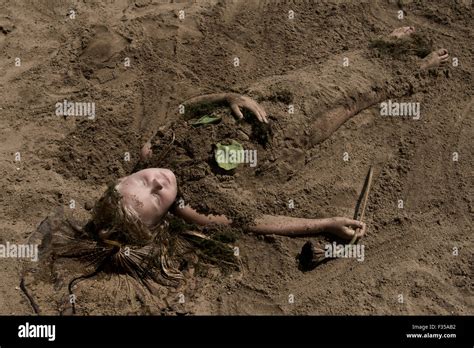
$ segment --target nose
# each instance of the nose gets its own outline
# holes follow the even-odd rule
[[[154,179],[152,185],[153,183],[153,189],[154,191],[158,191],[163,189],[163,185],[159,184],[161,183],[156,179]]]

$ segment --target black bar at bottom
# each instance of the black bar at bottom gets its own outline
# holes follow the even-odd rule
[[[172,344],[208,345],[213,344],[225,345],[232,344],[278,344],[295,345],[308,344],[314,347],[323,344],[400,344],[466,346],[472,347],[473,339],[473,316],[378,316],[374,317],[312,316],[287,317],[277,316],[242,316],[228,317],[216,316],[142,317],[131,316],[127,317],[64,317],[2,316],[0,320],[0,344],[2,348],[18,344],[24,345],[91,344],[158,344],[162,346]],[[54,325],[54,338],[52,326],[43,325]],[[30,337],[40,335],[44,337]]]

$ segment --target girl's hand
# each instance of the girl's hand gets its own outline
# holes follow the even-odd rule
[[[239,119],[243,119],[243,115],[240,109],[241,107],[250,111],[257,117],[259,121],[263,122],[268,123],[267,116],[265,110],[255,101],[249,97],[233,93],[229,93],[226,98],[233,112]]]
[[[366,224],[362,222],[344,217],[334,217],[329,219],[328,220],[327,227],[324,229],[338,237],[345,239],[349,239],[349,240],[353,238],[356,232],[359,239],[365,234],[366,230]]]

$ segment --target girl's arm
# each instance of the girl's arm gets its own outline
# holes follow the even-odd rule
[[[297,236],[314,235],[323,232],[328,232],[345,239],[351,239],[358,228],[358,236],[361,237],[365,234],[366,227],[365,223],[355,220],[343,217],[338,217],[319,219],[295,218],[296,217],[264,215],[262,217],[255,219],[254,224],[247,228],[250,231],[257,234],[271,234],[296,237]],[[204,215],[197,212],[189,206],[176,209],[176,214],[184,219],[185,221],[199,225],[220,224],[230,225],[233,222],[224,215]]]
[[[265,110],[255,101],[249,97],[245,96],[235,93],[216,93],[214,94],[210,94],[194,97],[183,102],[183,106],[190,105],[196,105],[216,103],[228,103],[231,108],[233,112],[238,118],[242,119],[243,115],[240,109],[241,107],[250,111],[257,117],[259,121],[263,122],[268,123],[267,116]]]
[[[224,215],[205,215],[199,213],[188,205],[182,207],[176,207],[173,211],[174,214],[182,218],[187,222],[203,226],[211,224],[220,224],[229,225],[233,222]]]

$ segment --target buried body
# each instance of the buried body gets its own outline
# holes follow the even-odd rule
[[[95,205],[91,219],[85,224],[76,222],[60,213],[45,219],[29,240],[29,244],[40,244],[39,263],[25,262],[23,274],[23,286],[38,313],[49,314],[60,312],[64,314],[78,313],[82,314],[187,313],[193,289],[208,273],[227,274],[241,271],[240,259],[233,246],[237,233],[244,230],[258,234],[276,234],[289,236],[310,235],[326,231],[348,241],[357,232],[360,237],[365,233],[365,224],[343,217],[318,219],[289,217],[280,215],[262,215],[251,221],[242,221],[246,210],[227,216],[215,213],[210,215],[198,212],[207,209],[194,209],[188,202],[195,203],[185,193],[178,192],[179,185],[186,191],[191,185],[202,191],[195,181],[187,182],[185,164],[174,171],[163,168],[146,168],[113,182]],[[218,189],[217,185],[210,185],[202,196],[207,196]],[[176,303],[180,294],[184,294],[186,303]],[[173,153],[168,156],[168,161],[181,159]],[[228,197],[228,203],[222,206],[230,207],[232,197]],[[245,166],[245,170],[256,170],[252,167]],[[94,306],[100,303],[109,304],[99,307]],[[193,169],[189,175],[197,175]]]
[[[74,311],[76,302],[68,300],[79,280],[90,279],[101,274],[116,274],[119,280],[134,283],[136,306],[130,309],[131,313],[143,311],[142,304],[147,304],[149,312],[164,311],[170,304],[162,298],[172,295],[160,285],[172,285],[177,289],[192,277],[198,259],[207,260],[215,264],[235,270],[239,268],[239,261],[230,245],[234,240],[223,233],[207,233],[213,229],[222,232],[229,228],[236,228],[256,234],[289,236],[308,236],[326,232],[340,239],[347,240],[364,235],[366,228],[364,223],[346,217],[306,218],[264,213],[246,220],[237,214],[229,216],[192,207],[196,201],[182,198],[178,191],[180,176],[166,168],[146,168],[113,182],[96,204],[90,221],[82,227],[75,224],[61,216],[45,220],[31,238],[42,242],[39,267],[43,270],[36,273],[37,267],[26,265],[23,274],[23,286],[29,294],[30,301],[35,302],[33,294],[43,296],[42,302],[46,302],[48,290],[37,292],[39,284],[50,282],[49,291],[68,290],[56,304],[56,310],[69,312],[69,303]],[[385,79],[383,68],[378,70],[370,81],[364,76],[356,76],[348,82],[348,86],[360,84],[361,88],[352,92],[352,96],[343,101],[338,100],[316,116],[310,124],[306,145],[315,146],[331,136],[343,123],[363,110],[392,96],[390,88],[385,88],[377,79]],[[217,103],[227,104],[238,118],[244,118],[241,109],[249,110],[263,125],[268,122],[267,114],[263,107],[250,98],[233,93],[220,93],[193,98],[184,103],[188,106]],[[277,132],[290,123],[302,128],[313,116],[306,113],[275,120]],[[447,52],[439,49],[424,59],[420,69],[436,67],[447,59]],[[142,166],[154,155],[151,139],[143,147],[140,154],[143,161]],[[402,28],[391,34],[392,40],[405,40],[413,32],[413,28]],[[271,89],[274,84],[267,89],[258,84],[249,88],[250,92],[265,98],[265,92]],[[299,74],[288,76],[287,81],[279,84],[291,85]],[[354,55],[353,63],[372,64],[361,60]],[[101,290],[101,285],[96,282],[88,286]],[[85,304],[81,304],[82,313],[90,313]],[[296,85],[294,96],[304,92]],[[172,169],[178,173],[184,170],[177,165]],[[184,148],[187,139],[179,139]],[[160,157],[171,157],[165,151]],[[46,310],[54,313],[54,305]],[[109,308],[102,312],[116,313]],[[193,149],[185,148],[182,152],[186,153]],[[77,273],[77,277],[71,278],[71,273]],[[114,288],[113,297],[119,292]],[[138,285],[147,290],[140,291]],[[215,188],[208,186],[209,192]]]
[[[273,234],[287,236],[313,235],[325,232],[349,241],[356,232],[361,237],[365,231],[365,224],[345,217],[337,217],[317,219],[265,214],[245,221],[245,210],[231,215],[213,214],[203,214],[206,209],[194,208],[188,202],[195,204],[185,193],[191,186],[196,187],[196,181],[186,182],[181,173],[187,170],[183,164],[173,171],[163,168],[146,168],[113,182],[95,205],[90,221],[84,224],[65,217],[62,212],[45,220],[31,237],[29,244],[41,244],[38,263],[25,262],[23,281],[26,291],[37,312],[43,314],[63,313],[68,314],[76,312],[80,314],[187,313],[195,282],[200,282],[200,275],[206,276],[206,268],[227,275],[241,270],[240,259],[233,246],[237,233],[243,230],[258,234]],[[207,186],[206,196],[219,189],[216,185]],[[168,156],[168,162],[181,159],[173,153]],[[176,303],[181,293],[185,295],[186,303]],[[92,301],[109,305],[94,308]],[[223,206],[230,207],[232,196]],[[256,170],[249,165],[245,165],[245,170]],[[182,196],[178,189],[180,185],[184,191]],[[189,175],[196,175],[196,171],[192,170]],[[203,178],[209,180],[210,175]]]

